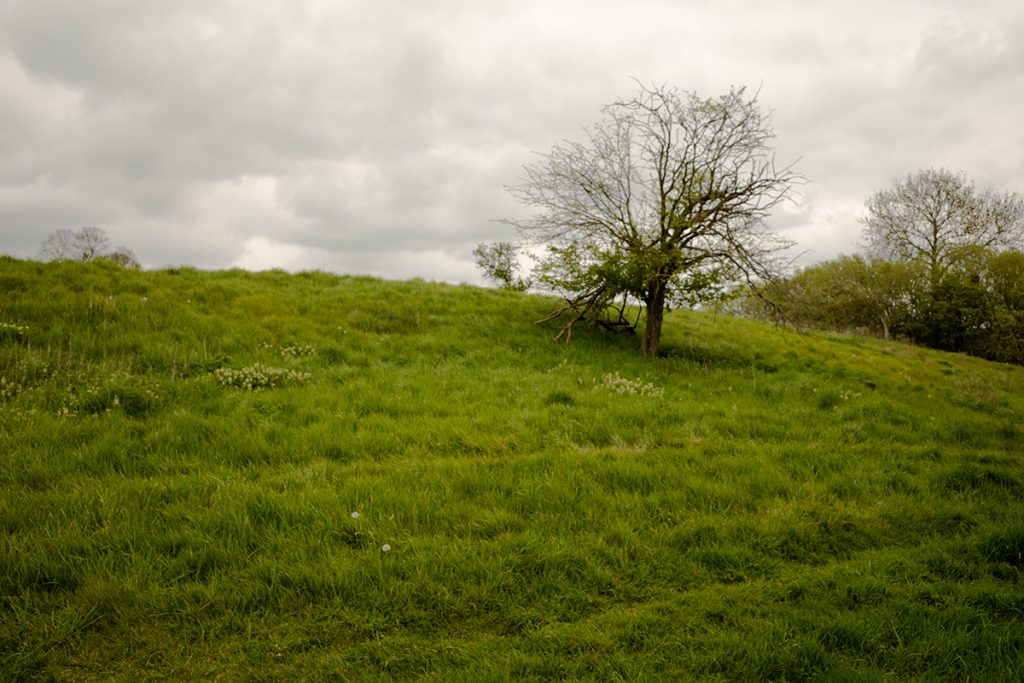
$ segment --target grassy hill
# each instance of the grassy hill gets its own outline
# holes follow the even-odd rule
[[[653,679],[1018,680],[1024,664],[1024,369],[858,337],[793,333],[753,322],[678,311],[667,317],[661,359],[639,358],[636,338],[578,331],[569,347],[550,342],[555,328],[532,325],[554,307],[550,299],[472,288],[303,273],[202,272],[187,268],[139,273],[104,264],[46,264],[0,259],[0,680],[360,680]]]

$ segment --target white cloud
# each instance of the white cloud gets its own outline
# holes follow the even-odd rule
[[[245,240],[241,255],[232,262],[230,266],[255,271],[268,270],[278,268],[293,272],[323,268],[327,260],[324,253],[298,245],[272,241],[265,237],[256,237]]]
[[[4,0],[0,13],[0,251],[31,255],[51,230],[98,224],[148,265],[193,264],[209,268],[245,264],[358,272],[391,277],[473,280],[471,249],[475,243],[513,237],[494,220],[520,211],[503,189],[518,182],[521,165],[598,118],[601,105],[634,90],[630,76],[714,95],[735,84],[761,88],[761,101],[775,110],[778,160],[796,160],[809,180],[804,205],[775,216],[776,225],[822,259],[854,248],[861,228],[855,220],[866,196],[904,173],[935,164],[962,170],[980,182],[1024,190],[1024,131],[1018,123],[1024,114],[1024,6],[1015,0],[864,2],[753,2],[725,0],[679,3],[666,0],[492,3],[449,0],[411,5],[407,2],[339,3],[328,0],[273,0],[244,4],[221,0]]]

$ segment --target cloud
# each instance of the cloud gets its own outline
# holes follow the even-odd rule
[[[0,250],[29,256],[51,230],[98,224],[149,266],[190,263],[211,268],[241,264],[322,267],[390,276],[395,273],[461,280],[471,278],[473,244],[513,237],[496,219],[522,212],[503,189],[518,182],[523,164],[600,117],[600,106],[633,91],[632,77],[714,95],[738,84],[761,89],[761,102],[775,110],[777,157],[783,164],[801,158],[798,168],[812,181],[804,190],[804,205],[776,216],[777,225],[823,258],[855,247],[858,209],[870,192],[920,166],[946,165],[997,186],[1024,187],[1024,168],[1008,150],[1024,147],[1022,81],[1024,9],[1014,1],[981,0],[970,7],[952,2],[773,3],[580,0],[499,4],[446,0],[412,6],[405,2],[339,3],[328,0],[273,0],[246,4],[225,0],[5,0],[0,15]]]
[[[231,263],[232,267],[255,271],[269,270],[279,268],[293,272],[313,270],[326,264],[327,254],[298,245],[276,242],[264,237],[254,237],[246,240],[243,246],[242,253]]]

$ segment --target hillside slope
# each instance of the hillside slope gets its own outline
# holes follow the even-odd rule
[[[109,264],[41,264],[0,257],[0,679],[120,680],[213,678],[217,680],[540,679],[805,679],[819,677],[1017,680],[1024,667],[1024,369],[863,338],[795,333],[748,321],[676,311],[666,318],[661,359],[643,360],[634,338],[581,330],[569,346],[550,342],[555,329],[533,325],[554,307],[549,299],[470,287],[277,272],[126,271]]]

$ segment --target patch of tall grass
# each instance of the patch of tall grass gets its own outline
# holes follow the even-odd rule
[[[666,317],[664,355],[651,362],[636,355],[636,340],[580,329],[570,347],[551,343],[552,330],[532,325],[555,304],[547,299],[469,287],[278,272],[125,271],[107,264],[41,264],[4,258],[0,268],[0,679],[435,679],[953,679],[1016,680],[1024,665],[1022,568],[1024,506],[1019,417],[1024,409],[1024,370],[865,338],[795,332],[692,311]],[[234,381],[252,369],[274,369],[276,381]]]

